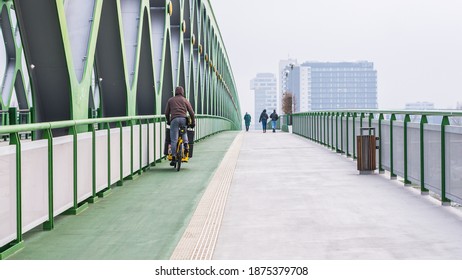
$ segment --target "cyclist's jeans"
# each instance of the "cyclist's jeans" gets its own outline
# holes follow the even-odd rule
[[[179,134],[179,128],[182,124],[186,129],[186,118],[182,118],[180,117],[172,120],[170,126],[170,134],[171,144],[172,156],[176,156],[176,148],[178,140]],[[187,133],[185,128],[185,132],[183,135],[183,141],[184,143],[188,143]]]

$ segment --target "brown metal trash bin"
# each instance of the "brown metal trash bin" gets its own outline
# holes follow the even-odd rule
[[[375,135],[375,128],[369,127],[359,129],[361,134],[357,136],[357,168],[360,174],[373,174],[376,168],[376,148],[377,150],[376,141],[377,139]],[[363,135],[364,131],[368,131],[368,135]]]

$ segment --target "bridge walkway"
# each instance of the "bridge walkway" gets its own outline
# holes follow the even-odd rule
[[[462,258],[462,215],[454,207],[444,207],[430,196],[421,196],[417,189],[403,186],[399,181],[391,181],[384,175],[358,175],[352,160],[301,137],[286,133],[225,132],[210,137],[196,144],[194,158],[179,172],[174,171],[165,160],[132,181],[124,181],[123,187],[114,187],[111,195],[90,206],[86,211],[77,216],[62,216],[57,219],[54,230],[47,232],[37,229],[25,235],[25,249],[13,255],[10,259],[211,259],[456,259]]]

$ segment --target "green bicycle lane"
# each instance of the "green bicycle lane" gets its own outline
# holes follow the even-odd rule
[[[125,181],[122,187],[113,187],[110,195],[93,204],[85,211],[76,216],[57,216],[55,222],[55,228],[51,231],[44,231],[40,228],[35,229],[24,235],[25,248],[9,258],[11,260],[100,260],[111,259],[139,260],[168,259],[175,248],[189,222],[194,211],[214,173],[239,131],[217,133],[195,144],[194,149],[194,156],[188,164],[183,164],[180,173],[169,166],[169,162],[164,161],[149,169],[133,180]]]

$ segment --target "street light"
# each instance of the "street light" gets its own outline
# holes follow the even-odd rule
[[[291,63],[288,65],[290,66],[291,80],[291,84],[292,100],[292,113],[295,113],[295,108],[296,110],[295,103],[296,98],[295,100],[294,82],[294,78],[292,74],[295,65],[292,63]]]

